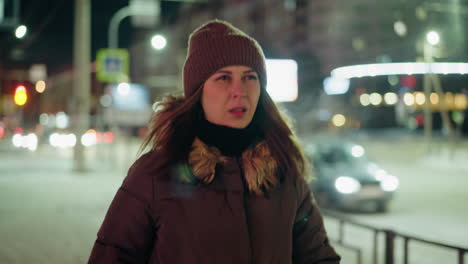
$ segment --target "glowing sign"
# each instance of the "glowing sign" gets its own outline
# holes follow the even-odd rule
[[[337,78],[349,79],[354,78],[391,75],[401,75],[424,74],[468,74],[468,63],[454,63],[450,62],[430,63],[416,63],[408,62],[406,63],[393,63],[371,64],[356,65],[341,67],[335,69],[331,71],[331,76]]]
[[[266,59],[267,85],[266,89],[268,93],[274,101],[281,102],[288,102],[295,101],[298,96],[298,88],[297,71],[298,67],[296,61],[287,59]]]

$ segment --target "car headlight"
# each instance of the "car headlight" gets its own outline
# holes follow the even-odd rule
[[[395,191],[398,187],[399,186],[399,182],[398,178],[392,175],[387,175],[381,180],[380,185],[381,187],[384,191],[391,192]]]
[[[345,194],[349,194],[354,193],[360,190],[361,186],[361,185],[356,179],[349,177],[345,176],[341,176],[335,180],[335,188],[340,192]]]

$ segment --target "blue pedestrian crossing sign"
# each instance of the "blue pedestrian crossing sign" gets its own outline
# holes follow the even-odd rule
[[[125,82],[129,82],[129,52],[125,49],[101,49],[97,51],[96,66],[96,71],[97,79],[102,82],[116,83]]]

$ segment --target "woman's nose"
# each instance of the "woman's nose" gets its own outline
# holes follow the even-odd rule
[[[246,94],[246,84],[242,81],[244,80],[234,80],[231,84],[231,93],[234,97],[238,97],[245,96]]]

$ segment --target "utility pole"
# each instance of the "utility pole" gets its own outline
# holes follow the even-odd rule
[[[424,92],[426,100],[424,106],[424,135],[427,146],[428,151],[431,151],[432,136],[433,124],[433,116],[430,98],[431,94],[431,78],[429,74],[424,74],[423,81]],[[429,66],[432,59],[432,54],[430,54],[430,50],[429,44],[424,41],[423,48],[423,52],[424,60]],[[440,100],[443,100],[443,97],[440,97]]]
[[[77,138],[76,144],[74,148],[74,161],[73,168],[75,171],[82,172],[86,171],[86,160],[84,147],[81,143],[81,137],[88,128],[89,124],[90,94],[90,86],[91,82],[90,75],[90,63],[91,59],[90,44],[90,38],[91,34],[90,23],[91,18],[90,13],[90,0],[75,0],[75,12],[74,35],[74,79],[73,88],[73,118],[74,132]]]

